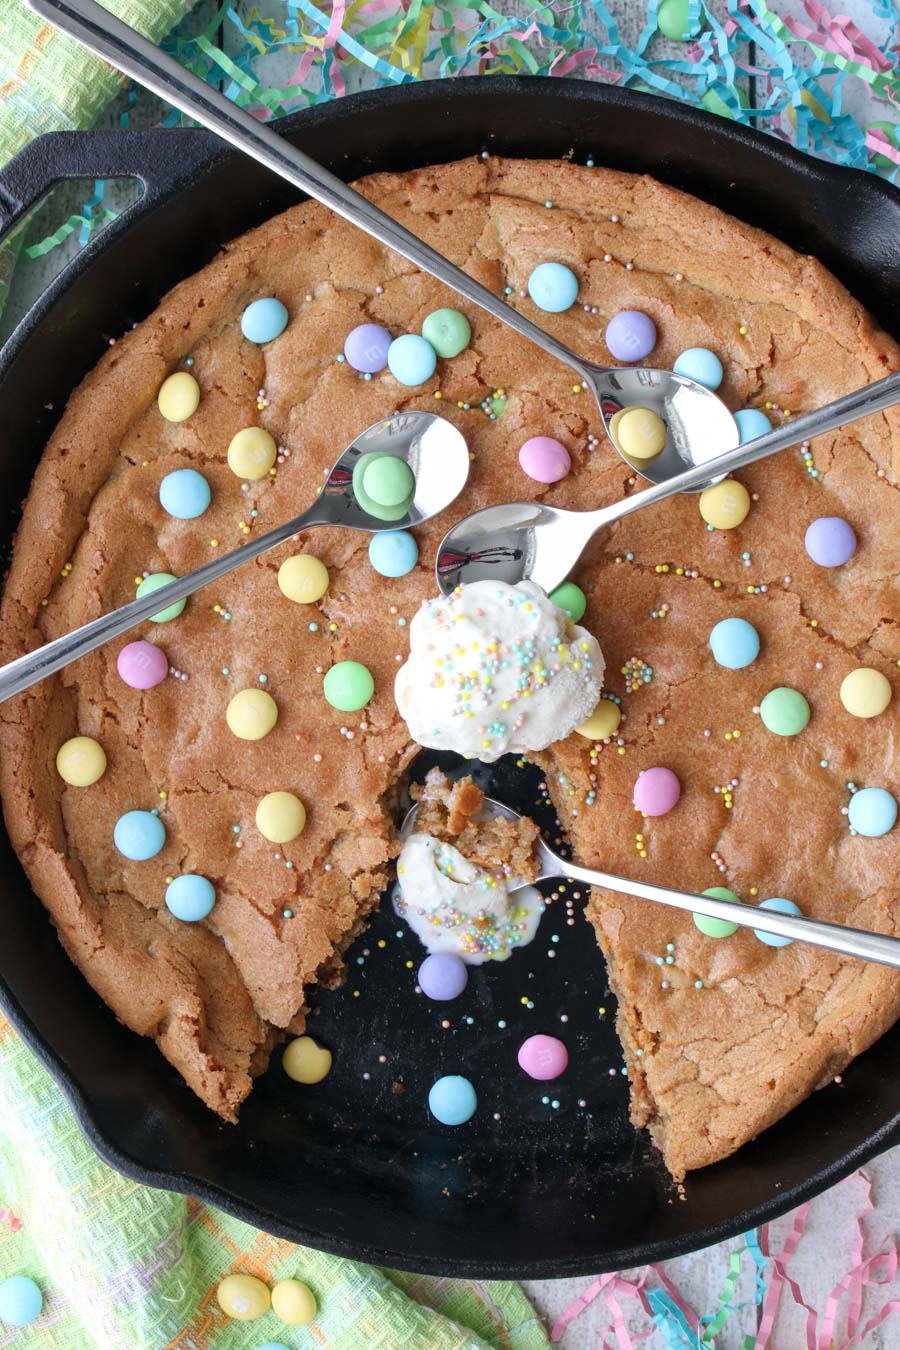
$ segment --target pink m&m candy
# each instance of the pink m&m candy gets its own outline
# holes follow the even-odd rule
[[[654,322],[648,315],[639,311],[626,310],[618,313],[610,321],[606,328],[605,339],[609,351],[615,359],[625,362],[637,362],[648,356],[656,344],[657,334]]]
[[[552,483],[563,479],[571,469],[571,459],[568,451],[562,443],[552,437],[538,436],[529,439],[520,448],[518,457],[520,465],[527,475],[536,481],[543,483]]]
[[[568,1052],[564,1043],[557,1038],[545,1035],[534,1035],[526,1040],[519,1049],[517,1057],[520,1068],[531,1078],[543,1081],[555,1079],[564,1072],[568,1064]]]
[[[664,815],[676,805],[681,795],[681,788],[678,778],[670,769],[663,767],[654,767],[647,770],[639,776],[634,786],[633,799],[634,805],[643,815],[653,817]]]
[[[159,684],[165,679],[168,672],[168,659],[160,647],[145,641],[137,641],[127,644],[119,653],[117,659],[117,670],[126,685],[135,689],[149,689]]]

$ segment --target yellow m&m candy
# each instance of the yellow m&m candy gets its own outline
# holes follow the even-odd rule
[[[273,1310],[280,1319],[291,1326],[304,1326],[312,1322],[316,1315],[317,1307],[315,1297],[307,1285],[300,1281],[292,1279],[285,1279],[276,1283],[272,1290],[271,1299]]]
[[[260,427],[250,427],[242,430],[233,437],[227,450],[227,461],[230,468],[238,477],[249,480],[257,480],[265,476],[275,463],[277,452],[276,442],[269,432]]]
[[[840,698],[844,707],[851,715],[865,719],[879,715],[888,707],[892,696],[892,689],[888,680],[880,671],[867,667],[860,667],[849,673],[844,679],[840,687]]]
[[[716,529],[726,530],[734,528],[743,522],[750,510],[750,496],[746,488],[734,479],[726,479],[706,489],[700,494],[699,503],[700,514],[705,521]]]
[[[102,746],[92,738],[84,736],[77,736],[65,742],[59,749],[56,759],[57,770],[67,784],[78,787],[90,786],[99,780],[105,772],[107,765],[106,755]]]
[[[248,1321],[253,1320],[265,1314],[271,1306],[271,1297],[269,1289],[259,1278],[246,1274],[232,1274],[225,1277],[217,1286],[217,1301],[225,1314],[236,1321]]]
[[[306,811],[302,801],[292,793],[285,791],[275,791],[262,798],[258,804],[255,817],[257,827],[262,835],[271,842],[281,844],[289,842],[298,836],[303,830],[306,820]]]
[[[618,728],[621,718],[620,706],[608,699],[601,698],[596,708],[589,718],[576,728],[577,733],[590,740],[601,740],[612,736]]]
[[[313,603],[322,597],[328,588],[329,578],[327,569],[319,559],[311,555],[301,554],[286,559],[280,566],[277,579],[280,590],[289,600],[303,604]]]
[[[632,407],[615,414],[615,441],[624,454],[635,460],[648,460],[658,455],[665,446],[667,434],[665,425],[661,418],[650,409],[639,407]]]
[[[291,1041],[285,1049],[282,1061],[284,1071],[293,1081],[305,1084],[314,1084],[323,1080],[330,1071],[332,1063],[332,1054],[328,1049],[321,1047],[309,1036],[301,1036]]]
[[[278,709],[273,697],[261,689],[248,688],[240,691],[231,698],[226,711],[226,720],[230,730],[240,739],[253,741],[262,739],[274,728],[278,717]]]
[[[195,378],[187,372],[177,372],[168,377],[163,383],[158,393],[157,400],[160,413],[168,422],[179,423],[185,421],[196,411],[200,400],[200,388]]]

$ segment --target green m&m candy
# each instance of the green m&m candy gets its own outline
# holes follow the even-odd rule
[[[785,737],[797,735],[806,727],[810,718],[810,708],[806,699],[800,692],[789,687],[779,687],[770,691],[763,699],[760,705],[760,716],[766,728],[774,734]]]
[[[586,598],[583,591],[574,582],[564,582],[550,593],[548,597],[552,603],[566,612],[571,620],[576,623],[580,621],[586,611]]]
[[[448,308],[444,308],[435,311],[428,315],[422,326],[422,335],[440,357],[451,358],[461,353],[468,345],[471,338],[470,324],[464,315],[458,311]]]
[[[175,581],[176,577],[172,574],[166,573],[157,573],[146,576],[137,587],[136,596],[139,599]],[[182,599],[172,603],[164,609],[150,617],[150,621],[156,623],[163,623],[177,618],[184,610],[186,603],[186,599]]]
[[[702,915],[694,912],[692,916],[695,926],[705,935],[712,938],[727,938],[737,931],[739,925],[727,920]],[[730,889],[723,887],[712,887],[703,891],[702,896],[740,903],[740,898]]]
[[[374,693],[374,680],[370,671],[363,665],[355,661],[342,661],[331,667],[324,677],[323,688],[326,699],[333,708],[346,712],[356,711],[367,705]]]

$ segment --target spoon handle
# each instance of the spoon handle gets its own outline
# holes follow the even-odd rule
[[[626,879],[600,871],[577,866],[558,857],[547,845],[542,843],[540,858],[545,875],[562,876],[605,888],[621,894],[628,894],[671,907],[734,923],[740,927],[752,928],[792,940],[798,940],[860,959],[900,969],[900,939],[844,925],[780,913],[736,902],[697,895],[646,882]]]
[[[111,640],[123,634],[175,602],[187,597],[286,540],[296,533],[324,522],[314,506],[302,514],[222,555],[184,576],[147,595],[126,604],[0,667],[0,703],[37,683]]]
[[[591,389],[595,390],[593,376],[573,352],[484,286],[271,129],[191,73],[93,0],[27,0],[30,8],[93,52],[210,130],[436,278],[574,370]]]
[[[778,452],[821,434],[900,403],[900,371],[851,392],[811,412],[789,420],[759,437],[639,492],[634,493],[618,502],[588,514],[589,536],[624,516],[683,491],[691,490],[713,477],[728,474]]]

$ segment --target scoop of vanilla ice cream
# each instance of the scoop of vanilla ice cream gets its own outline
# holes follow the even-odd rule
[[[601,694],[604,659],[597,640],[552,603],[538,586],[526,581],[513,586],[501,581],[483,580],[460,587],[450,595],[425,602],[410,623],[410,655],[395,679],[395,699],[413,739],[422,746],[449,750],[490,763],[505,754],[540,750],[568,735],[593,713]]]

